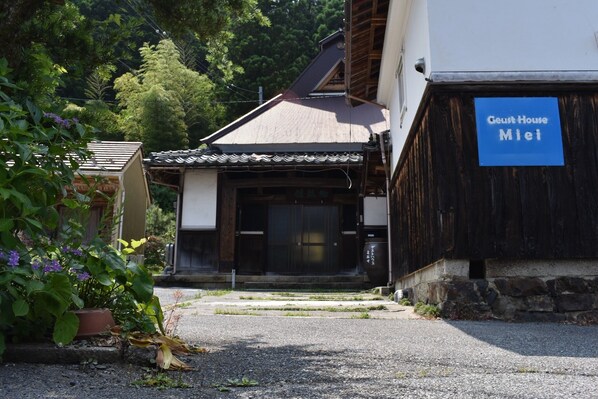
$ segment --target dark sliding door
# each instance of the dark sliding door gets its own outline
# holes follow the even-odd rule
[[[339,211],[338,206],[330,205],[272,205],[268,207],[267,272],[281,274],[336,274],[339,270],[338,252],[340,235],[339,228]]]

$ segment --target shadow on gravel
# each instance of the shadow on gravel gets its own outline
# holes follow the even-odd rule
[[[496,321],[473,322],[469,321],[456,321],[444,320],[447,324],[479,340],[500,348],[519,354],[527,356],[545,356],[585,358],[598,357],[598,326],[581,326],[550,323],[508,323]]]
[[[241,380],[245,377],[258,383],[255,387],[235,387],[233,391],[266,394],[272,397],[306,397],[329,398],[347,397],[356,398],[372,398],[368,393],[357,394],[347,382],[356,383],[371,383],[371,376],[366,382],[367,372],[359,377],[359,369],[356,374],[355,368],[364,367],[350,363],[351,355],[344,352],[320,350],[310,346],[268,346],[257,337],[253,339],[240,340],[188,359],[195,369],[194,386],[215,389],[214,385],[225,385],[230,380]],[[344,397],[343,392],[349,395]]]

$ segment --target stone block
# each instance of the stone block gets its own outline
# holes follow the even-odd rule
[[[549,291],[544,281],[538,278],[514,277],[512,278],[500,278],[493,281],[494,285],[499,293],[504,296],[521,297],[549,294]]]
[[[561,313],[543,312],[535,312],[519,311],[514,314],[514,321],[527,322],[546,322],[555,323],[564,322],[568,320],[567,315]]]
[[[575,314],[571,314],[571,321],[581,325],[598,325],[598,310],[591,310],[593,311],[581,312]]]
[[[529,312],[553,312],[555,307],[553,298],[547,295],[535,295],[537,296],[532,296],[524,298],[524,302],[525,310]]]
[[[470,281],[451,281],[432,282],[428,284],[428,297],[431,303],[440,303],[446,301],[467,302],[474,303],[483,302],[482,298],[479,294],[474,283]]]
[[[489,305],[477,303],[446,301],[442,303],[440,307],[441,313],[441,317],[450,319],[473,320],[487,320],[493,317]]]
[[[594,304],[596,300],[596,294],[561,294],[556,296],[555,301],[557,311],[562,313],[566,312],[587,311],[594,309]]]
[[[519,298],[510,297],[504,296],[500,296],[495,301],[492,306],[492,311],[495,316],[500,319],[507,320],[511,320],[514,318],[515,312],[523,307],[523,299]]]
[[[492,306],[497,298],[498,298],[498,294],[496,291],[496,290],[490,288],[486,290],[486,292],[485,299],[487,304],[490,306]]]
[[[546,283],[549,290],[552,295],[555,295],[571,293],[585,293],[589,292],[589,287],[588,280],[578,277],[559,277],[552,280],[548,280]]]

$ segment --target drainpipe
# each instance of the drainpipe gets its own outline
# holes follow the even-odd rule
[[[122,239],[124,216],[125,190],[124,186],[123,184],[121,194],[120,203],[117,211],[119,212],[119,231],[118,236],[121,240]],[[117,247],[119,251],[122,250],[122,243],[119,241],[117,241]]]
[[[391,231],[390,214],[390,189],[389,166],[386,157],[385,139],[384,138],[385,134],[389,133],[391,131],[387,130],[379,134],[380,144],[380,148],[383,165],[385,173],[386,196],[387,218],[387,234],[388,262],[388,281],[387,286],[390,287],[394,284],[393,280],[392,265]]]

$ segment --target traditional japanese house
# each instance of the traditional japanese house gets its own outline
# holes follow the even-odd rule
[[[456,317],[496,317],[505,319],[598,321],[598,2],[591,0],[505,0],[498,2],[471,0],[346,0],[346,66],[347,96],[352,105],[375,102],[390,110],[390,133],[392,148],[390,194],[392,279],[400,295],[408,295],[412,300],[439,304],[445,315]]]
[[[339,32],[321,41],[321,51],[289,89],[203,140],[206,148],[152,153],[146,163],[154,181],[174,187],[178,193],[176,242],[174,248],[174,275],[165,279],[198,283],[231,282],[233,270],[237,284],[254,287],[261,283],[277,286],[307,283],[325,285],[343,283],[362,287],[369,282],[362,269],[361,252],[365,235],[378,236],[386,229],[386,207],[380,201],[385,192],[384,177],[379,152],[369,149],[379,133],[388,129],[386,111],[376,105],[364,104],[354,108],[347,105],[344,96],[344,42],[343,33]]]

